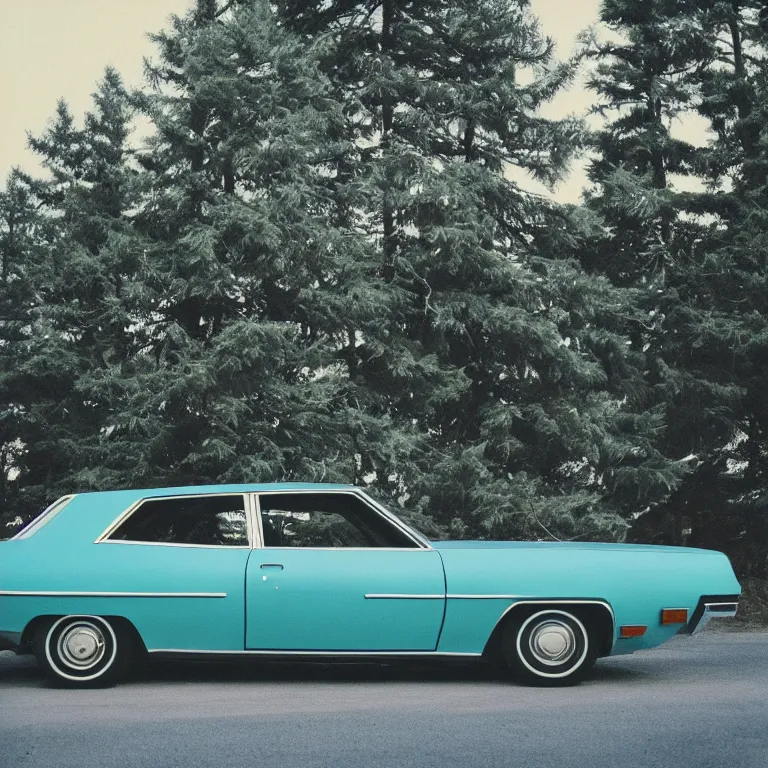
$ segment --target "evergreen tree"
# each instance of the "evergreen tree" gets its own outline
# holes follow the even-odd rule
[[[646,507],[666,515],[712,467],[759,443],[762,425],[750,434],[741,396],[760,382],[760,279],[752,262],[731,256],[733,283],[721,296],[707,271],[746,244],[719,226],[734,209],[758,261],[761,188],[755,175],[731,194],[679,195],[671,185],[676,174],[746,177],[763,156],[734,150],[762,109],[757,67],[751,74],[752,111],[744,118],[717,73],[718,39],[724,28],[719,3],[606,1],[604,19],[629,36],[626,44],[602,47],[593,86],[620,116],[596,136],[595,191],[584,208],[564,210],[528,192],[511,178],[514,167],[548,183],[560,178],[584,137],[578,120],[544,120],[539,109],[569,81],[576,62],[557,63],[525,0],[361,0],[197,1],[192,11],[156,37],[160,60],[147,63],[148,89],[129,98],[115,72],[108,71],[81,129],[62,103],[46,134],[31,141],[51,175],[46,181],[15,176],[0,201],[3,272],[0,342],[9,353],[0,364],[1,447],[6,493],[34,510],[59,493],[96,488],[234,481],[325,480],[366,484],[435,534],[482,537],[622,538],[632,517]],[[670,136],[669,121],[695,104],[723,127],[721,140],[707,156]],[[743,511],[732,514],[734,537],[743,531],[745,489],[759,486],[762,458],[748,481],[720,470],[717,490]],[[138,153],[127,148],[134,107],[150,118],[155,134]],[[746,329],[751,332],[733,368],[721,364]],[[735,314],[730,304],[748,285],[750,313]],[[720,217],[714,226],[697,216],[704,211]]]
[[[763,125],[760,104],[760,88],[768,27],[768,7],[763,0],[709,0],[700,4],[697,20],[710,39],[714,55],[712,65],[701,70],[698,80],[701,88],[701,100],[698,106],[699,113],[708,119],[716,138],[706,155],[706,176],[715,183],[732,174],[737,174],[744,183],[760,184],[765,174],[765,168],[760,161],[760,137]],[[718,202],[724,202],[728,199],[722,196]]]
[[[652,509],[668,500],[690,468],[694,456],[720,443],[730,428],[722,406],[737,396],[731,389],[715,383],[710,359],[690,360],[690,345],[703,320],[697,305],[680,301],[697,266],[693,255],[702,230],[697,222],[680,216],[690,203],[690,196],[675,191],[674,178],[691,176],[695,171],[696,147],[671,135],[672,123],[694,106],[697,71],[711,59],[712,52],[706,35],[691,15],[691,3],[673,1],[605,0],[601,7],[601,19],[619,38],[617,42],[599,43],[592,52],[598,63],[589,84],[600,100],[594,109],[606,118],[606,125],[594,134],[593,145],[597,155],[589,170],[594,189],[586,194],[587,226],[593,233],[583,239],[577,251],[579,260],[589,271],[607,275],[614,285],[633,288],[640,313],[629,334],[633,352],[644,355],[631,409],[655,427],[654,446],[663,468],[645,500]],[[679,542],[682,517],[674,517]],[[703,419],[710,419],[706,429],[701,429]]]
[[[755,102],[755,82],[748,77],[744,45],[757,45],[758,15],[741,3],[637,2],[633,0],[604,1],[601,19],[625,38],[623,43],[600,46],[597,53],[599,64],[591,85],[603,99],[602,113],[617,115],[595,138],[600,157],[591,167],[596,189],[586,200],[590,211],[599,215],[599,227],[580,253],[582,264],[609,275],[614,283],[638,288],[638,301],[649,318],[632,337],[633,345],[645,352],[646,411],[659,415],[658,449],[688,471],[656,499],[636,525],[638,537],[738,550],[744,533],[744,506],[752,509],[753,535],[761,528],[759,468],[762,427],[754,405],[765,338],[764,307],[760,289],[766,280],[756,225],[759,207],[748,204],[743,190],[759,177],[759,110]],[[696,111],[709,119],[717,139],[705,150],[671,137],[669,128],[678,116]],[[674,190],[675,177],[691,175],[708,183],[703,192],[683,193]],[[737,179],[733,193],[717,186],[727,173]],[[740,467],[755,467],[757,474],[739,481]],[[751,445],[752,459],[738,458]],[[757,442],[745,439],[753,426]],[[734,495],[742,514],[733,515]]]
[[[349,150],[339,129],[343,117],[315,63],[317,54],[276,24],[266,3],[254,1],[220,6],[202,1],[185,18],[174,18],[172,31],[155,36],[161,59],[147,67],[152,87],[137,99],[157,131],[139,157],[150,185],[137,215],[137,227],[146,241],[136,298],[136,351],[132,360],[107,367],[90,378],[97,396],[108,401],[114,414],[102,437],[110,483],[157,485],[225,481],[315,480],[359,482],[373,465],[407,463],[419,444],[411,427],[398,429],[348,373],[345,356],[360,332],[376,335],[379,307],[387,303],[377,285],[366,282],[371,247],[363,235],[335,226],[328,164]]]
[[[384,402],[393,419],[414,424],[429,443],[424,463],[410,476],[377,477],[378,486],[392,497],[406,489],[410,502],[461,536],[621,536],[626,525],[611,498],[623,469],[634,472],[634,488],[658,472],[656,455],[627,455],[624,432],[634,431],[620,412],[633,365],[614,331],[597,332],[602,314],[622,315],[628,298],[538,247],[563,220],[555,208],[516,185],[506,172],[514,165],[547,182],[559,178],[580,141],[581,125],[573,120],[547,121],[538,109],[569,81],[574,63],[556,64],[551,41],[542,35],[525,2],[464,2],[387,0],[372,2],[284,2],[275,3],[285,24],[323,48],[323,66],[346,113],[345,135],[359,151],[335,166],[335,199],[348,227],[364,228],[377,245],[375,278],[383,279],[396,297],[384,347],[367,337],[351,351],[353,370]]]
[[[19,512],[23,513],[23,480],[20,476],[26,446],[34,430],[27,381],[22,371],[28,357],[40,304],[40,298],[35,281],[40,266],[41,252],[49,233],[46,220],[40,213],[37,200],[17,169],[8,176],[5,190],[0,195],[0,538],[7,534],[6,526],[19,523]]]
[[[768,269],[765,238],[768,161],[765,126],[768,109],[766,51],[768,47],[768,7],[758,0],[713,1],[702,5],[701,22],[713,40],[716,63],[701,72],[699,113],[709,120],[714,138],[703,158],[703,176],[710,186],[705,208],[712,216],[705,245],[706,263],[695,289],[709,309],[708,336],[726,340],[727,351],[719,362],[743,392],[733,416],[734,437],[703,464],[698,492],[681,501],[691,524],[691,542],[726,549],[743,575],[765,576],[768,571],[768,415],[762,392],[768,371],[768,305],[765,300]]]
[[[108,68],[94,96],[94,111],[86,115],[84,127],[77,127],[65,103],[59,102],[55,118],[41,137],[30,137],[30,145],[41,157],[48,179],[23,178],[24,187],[36,212],[38,227],[46,235],[25,248],[26,274],[33,296],[23,353],[13,360],[13,375],[18,390],[19,406],[28,421],[17,466],[18,482],[24,489],[20,503],[23,514],[34,513],[58,496],[74,489],[101,488],[97,469],[103,458],[95,443],[105,417],[105,402],[92,398],[85,381],[89,375],[130,354],[126,331],[130,322],[125,291],[136,257],[126,213],[136,202],[135,173],[129,166],[127,145],[132,112],[118,73]]]
[[[599,99],[594,111],[611,120],[592,137],[597,156],[590,167],[590,180],[598,185],[596,196],[587,195],[587,205],[606,214],[614,231],[582,259],[586,266],[609,276],[614,283],[628,285],[652,281],[667,270],[681,239],[690,236],[677,215],[686,205],[686,195],[676,194],[673,179],[694,174],[697,148],[687,141],[673,137],[671,131],[676,119],[695,108],[697,73],[713,60],[711,41],[691,12],[693,4],[680,0],[604,0],[600,18],[619,38],[619,42],[597,43],[591,53],[598,63],[588,83]]]

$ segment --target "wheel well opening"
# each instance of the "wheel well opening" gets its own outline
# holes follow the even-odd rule
[[[124,617],[118,616],[105,616],[113,625],[116,628],[122,630],[123,633],[130,638],[131,650],[135,656],[143,657],[147,655],[147,650],[144,642],[140,634],[133,623]]]
[[[147,654],[146,647],[140,634],[132,622],[126,618],[121,616],[106,615],[102,617],[110,622],[114,627],[122,630],[124,634],[130,638],[133,650],[139,654]],[[35,635],[39,627],[46,622],[61,618],[64,614],[58,614],[54,615],[41,615],[34,618],[27,624],[22,633],[20,644],[21,649],[31,650],[34,642]]]
[[[45,622],[50,620],[59,618],[59,615],[41,615],[34,618],[27,624],[22,633],[20,644],[22,649],[31,649],[38,627]]]
[[[501,656],[501,645],[504,628],[511,622],[520,622],[542,609],[565,610],[583,621],[597,643],[599,657],[609,655],[613,646],[614,634],[614,622],[612,613],[606,603],[598,602],[590,603],[550,602],[522,601],[513,605],[496,624],[484,648],[483,656],[490,660],[499,660]]]

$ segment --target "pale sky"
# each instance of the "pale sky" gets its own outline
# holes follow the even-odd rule
[[[0,26],[3,42],[0,53],[0,103],[3,107],[0,122],[0,174],[3,178],[15,164],[32,171],[36,164],[35,156],[26,147],[26,131],[39,135],[54,112],[57,99],[63,96],[77,120],[91,107],[91,95],[106,65],[112,64],[122,75],[129,86],[139,86],[142,76],[142,57],[154,55],[154,48],[146,34],[164,28],[170,14],[184,14],[192,0],[0,0]],[[564,58],[572,51],[577,33],[596,22],[600,0],[531,0],[533,12],[539,17],[543,30],[557,41],[559,57]],[[559,95],[545,112],[550,117],[568,113],[584,114],[592,98],[578,82],[569,92]],[[583,171],[577,166],[568,181],[557,189],[555,195],[560,200],[576,202],[583,182]],[[523,183],[527,188],[536,189],[532,183]]]

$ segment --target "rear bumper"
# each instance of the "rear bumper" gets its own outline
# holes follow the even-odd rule
[[[692,635],[702,630],[712,618],[732,617],[736,615],[739,595],[706,595],[701,597],[688,623],[681,631],[686,634]]]

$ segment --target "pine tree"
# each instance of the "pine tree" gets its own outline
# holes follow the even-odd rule
[[[712,39],[717,61],[700,74],[701,101],[697,111],[709,121],[714,138],[702,159],[702,175],[710,187],[703,207],[712,217],[705,245],[706,263],[695,289],[711,313],[704,339],[713,338],[728,350],[718,361],[744,393],[732,415],[734,437],[711,455],[702,467],[702,479],[695,491],[681,500],[690,521],[692,543],[726,548],[742,575],[765,576],[768,571],[768,414],[764,404],[763,389],[768,371],[766,349],[768,330],[766,295],[768,268],[765,239],[768,157],[765,148],[765,126],[768,110],[765,55],[768,48],[768,7],[758,0],[713,1],[702,5],[701,23]]]
[[[724,548],[739,534],[728,521],[728,497],[734,485],[731,469],[735,447],[741,444],[747,417],[744,409],[753,349],[760,349],[763,335],[762,309],[742,292],[764,279],[764,270],[753,256],[744,220],[737,226],[739,202],[716,188],[720,177],[737,167],[748,167],[755,144],[753,108],[743,100],[751,87],[744,80],[740,33],[736,19],[738,3],[641,2],[622,0],[603,3],[602,17],[626,42],[601,46],[597,51],[599,66],[591,84],[604,101],[599,110],[616,116],[597,136],[598,159],[591,168],[596,191],[587,198],[588,208],[599,216],[601,226],[579,255],[584,265],[607,274],[614,283],[637,288],[639,304],[649,318],[632,337],[633,345],[645,353],[646,411],[659,414],[658,450],[687,470],[667,491],[656,495],[645,516],[636,523],[638,537]],[[670,135],[671,124],[678,116],[696,111],[710,119],[718,139],[710,148],[697,148]],[[707,182],[708,189],[694,193],[677,192],[673,184],[678,176],[693,176]],[[730,37],[727,51],[719,40],[726,29]],[[723,66],[730,56],[733,69]]]
[[[706,155],[706,176],[715,183],[732,173],[737,173],[745,183],[760,183],[766,170],[760,161],[760,137],[763,123],[760,107],[760,86],[763,68],[761,60],[764,53],[768,28],[768,6],[761,0],[709,0],[701,4],[697,19],[710,38],[714,55],[713,65],[702,70],[698,79],[702,97],[697,111],[708,119],[716,138]]]
[[[620,315],[628,298],[539,247],[564,222],[557,208],[526,192],[509,178],[508,170],[515,166],[546,182],[557,180],[580,143],[581,125],[575,120],[549,121],[540,116],[538,109],[569,81],[574,63],[555,63],[552,42],[542,35],[525,2],[404,2],[283,2],[275,3],[285,24],[324,49],[323,67],[346,111],[345,135],[358,149],[358,155],[336,165],[334,194],[347,227],[364,227],[376,244],[376,273],[397,295],[385,348],[366,338],[354,347],[354,370],[383,401],[394,420],[413,423],[429,443],[424,462],[410,476],[377,477],[377,486],[392,498],[406,491],[410,503],[462,536],[621,536],[626,526],[611,498],[621,464],[647,477],[658,456],[626,456],[621,432],[634,430],[619,412],[632,367],[618,333],[597,331],[602,314]]]
[[[688,466],[667,423],[670,413],[690,428],[692,408],[673,414],[684,386],[708,396],[708,445],[723,444],[734,388],[731,381],[696,380],[711,358],[681,369],[672,360],[704,326],[700,309],[675,316],[682,342],[666,347],[667,307],[695,282],[670,268],[681,243],[697,244],[701,225],[682,226],[677,212],[687,204],[657,172],[688,172],[695,159],[687,146],[670,139],[662,118],[683,103],[685,89],[674,78],[661,104],[606,133],[601,151],[610,161],[594,173],[603,190],[584,210],[564,211],[511,180],[513,167],[549,183],[561,177],[584,135],[579,121],[543,119],[539,108],[570,80],[575,62],[557,63],[525,0],[332,2],[198,0],[193,10],[156,37],[160,61],[147,63],[148,89],[130,98],[109,70],[82,129],[62,104],[48,131],[31,144],[43,156],[51,180],[20,179],[31,200],[19,206],[26,220],[23,279],[3,288],[33,294],[24,319],[2,329],[22,357],[0,372],[13,463],[30,504],[70,490],[230,481],[327,480],[367,484],[435,534],[484,537],[622,538],[633,513],[669,495]],[[155,134],[137,154],[126,144],[133,106],[150,118]],[[684,26],[672,64],[709,54],[711,42]],[[605,258],[613,233],[634,229],[615,266]],[[655,261],[650,273],[632,260],[634,243],[643,243]],[[644,80],[631,84],[642,102]]]
[[[711,41],[692,12],[692,4],[682,0],[643,2],[639,0],[604,0],[600,20],[614,31],[620,42],[596,43],[591,53],[598,63],[588,85],[600,100],[593,110],[611,120],[594,135],[593,144],[597,157],[591,165],[590,180],[598,185],[597,196],[587,198],[587,205],[608,215],[613,231],[594,251],[581,257],[586,266],[609,276],[615,284],[635,285],[643,280],[649,283],[667,270],[681,239],[690,236],[677,215],[686,206],[687,198],[674,190],[674,179],[696,173],[697,148],[687,141],[672,136],[674,121],[695,107],[697,74],[713,60]]]
[[[345,355],[362,328],[375,336],[379,307],[385,302],[378,287],[365,281],[371,248],[363,236],[335,226],[328,165],[349,150],[338,127],[343,117],[315,63],[317,54],[276,24],[266,3],[254,1],[225,6],[201,2],[185,18],[174,18],[172,30],[155,36],[161,58],[147,67],[151,87],[137,99],[157,132],[139,156],[148,187],[135,222],[147,245],[138,274],[134,359],[106,368],[91,379],[96,392],[110,403],[114,416],[102,435],[107,467],[114,485],[286,480],[359,481],[373,464],[407,462],[417,447],[413,429],[397,429],[347,371]]]
[[[26,447],[34,433],[34,417],[30,410],[29,383],[24,373],[24,367],[29,356],[40,306],[40,299],[35,280],[39,270],[44,246],[50,234],[48,223],[40,212],[36,198],[17,169],[8,176],[5,189],[0,195],[0,537],[9,532],[5,526],[17,525],[26,511],[23,479],[20,475]]]
[[[23,511],[28,515],[63,493],[102,487],[98,469],[102,460],[97,438],[105,417],[106,404],[90,395],[86,378],[131,353],[126,328],[130,324],[125,287],[136,259],[127,213],[136,202],[135,173],[129,166],[127,147],[132,111],[118,73],[108,68],[94,96],[94,108],[80,128],[64,102],[60,102],[54,119],[42,136],[30,138],[30,146],[39,154],[49,177],[37,180],[25,175],[24,182],[46,235],[32,247],[36,257],[26,273],[35,299],[23,356],[14,361],[14,375],[19,383],[19,397],[28,423],[18,464],[18,483],[24,487]]]

